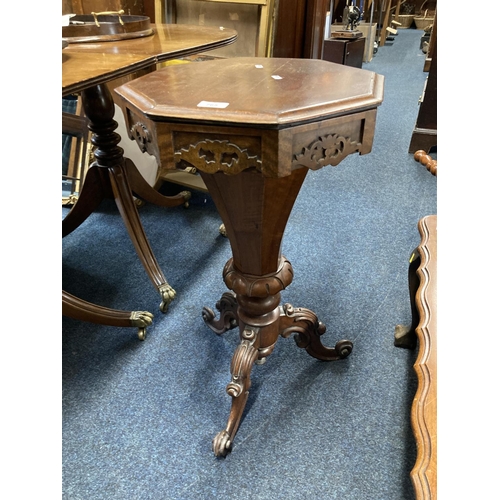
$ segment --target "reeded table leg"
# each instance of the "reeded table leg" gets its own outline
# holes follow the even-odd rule
[[[173,197],[166,197],[159,194],[144,180],[131,161],[123,158],[123,149],[118,146],[121,137],[113,131],[118,127],[114,117],[114,102],[110,92],[106,85],[97,85],[81,92],[85,113],[89,120],[89,129],[93,132],[92,142],[96,148],[94,155],[96,160],[87,173],[79,198],[72,209],[63,221],[63,237],[81,225],[98,206],[104,198],[114,198],[125,225],[139,257],[149,277],[161,295],[160,311],[166,312],[171,301],[175,298],[176,292],[167,282],[153,253],[144,231],[133,196],[133,191],[147,201],[163,206],[187,205],[191,193],[183,192]]]
[[[138,328],[138,336],[140,340],[146,339],[146,327],[152,325],[153,315],[147,311],[125,311],[107,308],[86,301],[74,296],[62,290],[62,313],[63,315],[74,319],[112,326],[121,327],[134,327]]]

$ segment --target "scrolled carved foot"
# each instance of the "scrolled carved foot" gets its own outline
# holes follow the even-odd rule
[[[231,451],[232,447],[232,442],[229,434],[225,429],[217,434],[214,438],[212,442],[212,449],[216,457],[226,457],[227,453]]]
[[[165,314],[168,309],[168,307],[171,302],[176,296],[176,291],[167,283],[165,283],[159,287],[159,291],[162,298],[162,302],[161,302],[159,307],[161,312]]]
[[[219,321],[215,319],[215,314],[211,308],[204,307],[202,311],[202,317],[206,324],[218,335],[225,333],[225,332],[238,326],[238,322],[237,309],[238,305],[234,294],[230,292],[225,292],[216,304],[216,308],[220,313]]]
[[[343,359],[350,355],[353,349],[353,344],[351,341],[347,340],[341,340],[336,343],[335,348],[339,355],[340,359]]]
[[[295,341],[298,347],[306,349],[309,354],[317,359],[327,361],[333,361],[346,358],[352,352],[353,346],[352,342],[348,340],[342,340],[337,342],[335,348],[330,348],[323,345],[320,337],[325,333],[326,329],[325,325],[319,321],[315,313],[308,309],[302,308],[295,308],[290,304],[284,304],[280,318],[280,335],[286,338],[293,332]]]
[[[213,441],[213,450],[216,456],[225,456],[231,449],[233,441],[238,429],[248,397],[251,384],[250,374],[253,366],[259,355],[259,350],[254,346],[259,343],[260,333],[259,329],[246,325],[240,335],[241,340],[239,345],[233,355],[230,368],[231,374],[231,380],[226,387],[226,392],[232,397],[230,413],[225,431],[219,432]]]
[[[147,311],[132,311],[130,319],[131,326],[138,327],[138,338],[141,340],[145,340],[146,336],[146,327],[151,325],[154,317],[152,314]]]

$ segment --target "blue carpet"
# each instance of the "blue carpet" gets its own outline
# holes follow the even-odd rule
[[[136,329],[107,327],[62,318],[62,464],[64,500],[205,500],[219,498],[305,500],[411,500],[414,496],[409,474],[417,455],[410,423],[410,409],[417,382],[412,367],[417,353],[393,347],[395,324],[411,322],[407,285],[408,256],[419,241],[417,220],[436,211],[436,179],[407,152],[418,111],[418,102],[427,74],[422,71],[425,57],[419,47],[422,30],[400,30],[394,42],[380,48],[373,60],[362,67],[385,75],[385,100],[379,109],[372,153],[364,156],[350,156],[338,166],[309,173],[292,212],[283,242],[283,253],[294,265],[294,282],[282,293],[283,302],[312,309],[328,327],[322,341],[332,347],[341,337],[354,341],[354,351],[348,359],[332,363],[317,362],[290,339],[281,339],[266,364],[253,368],[251,394],[231,453],[223,460],[212,456],[211,438],[226,425],[231,401],[224,388],[229,381],[229,365],[239,338],[235,330],[218,337],[207,328],[200,315],[204,305],[212,308],[226,289],[220,272],[230,255],[229,241],[218,234],[220,220],[209,195],[194,191],[190,207],[165,209],[146,204],[139,211],[152,248],[177,296],[164,316],[158,310],[160,298],[144,272],[113,202],[105,202],[78,230],[63,239],[63,288],[85,299],[114,308],[152,311],[155,317],[145,342],[138,341]]]

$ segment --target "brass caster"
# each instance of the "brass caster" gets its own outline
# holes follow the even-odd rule
[[[130,319],[130,326],[138,327],[138,337],[141,341],[145,340],[146,336],[146,327],[151,325],[153,320],[153,315],[147,311],[132,311]]]
[[[219,232],[222,236],[227,237],[227,234],[226,229],[224,224],[221,224],[219,228]]]
[[[178,194],[184,197],[184,204],[182,205],[186,208],[189,208],[189,201],[192,196],[192,193],[188,191],[183,191]]]
[[[162,297],[162,301],[159,306],[161,313],[167,313],[168,307],[171,302],[176,296],[176,292],[168,283],[164,283],[159,289],[159,291]]]
[[[146,328],[139,328],[138,332],[138,336],[139,340],[144,341],[146,338]]]

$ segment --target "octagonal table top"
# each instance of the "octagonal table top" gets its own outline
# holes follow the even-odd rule
[[[374,108],[381,104],[383,97],[383,85],[384,77],[373,72],[321,60],[276,58],[238,57],[234,58],[204,61],[165,68],[135,80],[115,89],[117,93],[154,121],[196,121],[279,128]]]

